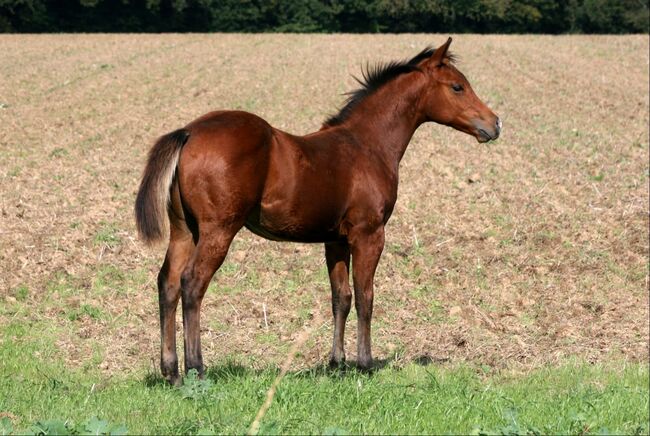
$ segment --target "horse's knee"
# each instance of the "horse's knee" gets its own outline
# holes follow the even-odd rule
[[[340,290],[339,291],[339,297],[341,308],[344,310],[349,311],[351,306],[352,298],[352,294],[351,290],[349,286],[342,286]]]
[[[181,278],[181,292],[183,308],[186,309],[190,308],[195,307],[198,301],[198,297],[199,291],[197,288],[197,281],[195,275],[192,270],[187,270],[182,273]]]
[[[359,293],[355,293],[355,307],[359,320],[368,321],[371,319],[373,310],[373,297],[372,293],[361,292]]]
[[[161,308],[176,307],[180,295],[178,283],[171,283],[169,279],[169,273],[167,269],[163,267],[158,275],[157,281],[158,283],[158,287],[159,303]]]
[[[191,287],[192,279],[192,274],[190,270],[186,269],[181,275],[180,281],[181,285],[181,289],[184,297],[187,290]]]

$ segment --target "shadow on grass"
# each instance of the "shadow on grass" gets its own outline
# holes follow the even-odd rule
[[[143,379],[143,383],[145,387],[150,388],[162,387],[166,386],[170,386],[168,382],[164,379],[160,373],[154,372],[148,372]]]
[[[227,379],[240,378],[245,378],[262,375],[271,371],[279,371],[279,369],[270,367],[265,369],[254,369],[235,362],[224,362],[207,367],[205,378],[215,382]],[[145,387],[151,388],[171,386],[162,376],[159,372],[148,372],[142,381]]]
[[[369,369],[361,369],[357,367],[357,362],[353,360],[344,362],[337,366],[333,366],[327,363],[319,363],[311,367],[287,372],[287,376],[301,378],[316,378],[327,377],[333,379],[341,379],[351,377],[371,377],[383,369],[394,365],[396,361],[396,356],[383,359],[375,359],[373,367]],[[230,379],[255,377],[272,375],[274,378],[280,371],[280,366],[270,366],[263,368],[254,368],[235,361],[227,361],[207,366],[205,377],[214,382]],[[421,366],[426,366],[448,362],[450,359],[436,358],[426,354],[407,361],[400,361],[400,365],[393,367],[399,370],[402,366],[412,363]],[[151,388],[169,385],[159,372],[150,372],[144,377],[143,384],[147,387]]]
[[[449,362],[451,360],[447,357],[443,357],[443,358],[431,356],[428,353],[417,357],[412,360],[412,362],[420,366],[428,366],[434,364],[441,364]]]

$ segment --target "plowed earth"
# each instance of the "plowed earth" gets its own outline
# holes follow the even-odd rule
[[[395,361],[425,360],[528,369],[574,357],[594,362],[614,358],[636,361],[648,360],[648,155],[649,91],[648,36],[456,36],[452,47],[475,90],[504,120],[502,138],[486,146],[451,128],[431,124],[419,128],[401,164],[399,198],[387,231],[387,242],[376,278],[373,348],[376,358]],[[159,334],[155,280],[166,247],[148,249],[136,239],[132,208],[146,153],[157,136],[180,127],[209,110],[235,108],[257,113],[278,128],[301,135],[318,129],[323,120],[339,108],[364,64],[410,57],[427,45],[443,43],[447,35],[209,35],[0,35],[0,305],[0,328],[16,322],[32,326],[33,336],[50,335],[69,366],[96,365],[110,373],[157,365]],[[321,310],[329,320],[330,294],[321,246],[269,242],[242,230],[204,300],[202,315],[203,354],[207,364],[228,355],[246,358],[253,366],[279,363],[302,328]],[[332,325],[330,321],[317,328],[293,365],[306,367],[327,361]],[[355,360],[356,318],[351,314],[346,339],[348,358]]]

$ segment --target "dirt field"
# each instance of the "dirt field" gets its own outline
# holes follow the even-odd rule
[[[373,350],[377,359],[462,362],[493,367],[531,368],[576,357],[590,361],[648,359],[648,205],[649,36],[457,36],[451,46],[475,90],[503,119],[503,133],[498,142],[480,146],[473,138],[439,125],[421,126],[402,161],[399,200],[387,230],[387,242],[376,280]],[[166,248],[146,249],[136,238],[132,208],[146,153],[155,138],[212,109],[238,108],[257,113],[277,127],[293,133],[310,133],[343,103],[342,93],[356,87],[352,77],[364,63],[411,57],[426,45],[443,43],[446,35],[322,36],[321,35],[114,35],[0,36],[0,306],[0,330],[14,322],[31,326],[34,337],[51,335],[69,366],[97,365],[109,373],[157,366],[159,335],[155,278]],[[204,356],[207,364],[226,355],[244,357],[253,366],[279,362],[304,324],[320,309],[329,321],[330,300],[322,246],[273,243],[241,231],[205,299],[202,315]],[[310,366],[328,359],[332,323],[328,321],[314,333],[295,365]],[[356,317],[350,316],[346,348],[349,359],[355,359]]]

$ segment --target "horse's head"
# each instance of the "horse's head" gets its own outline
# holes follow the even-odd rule
[[[458,130],[472,135],[480,142],[486,142],[498,138],[501,130],[501,120],[476,95],[467,79],[453,64],[453,57],[447,52],[452,39],[450,37],[445,44],[436,49],[430,57],[422,62],[421,69],[425,74],[429,82],[421,99],[422,109],[427,120],[450,126]]]

